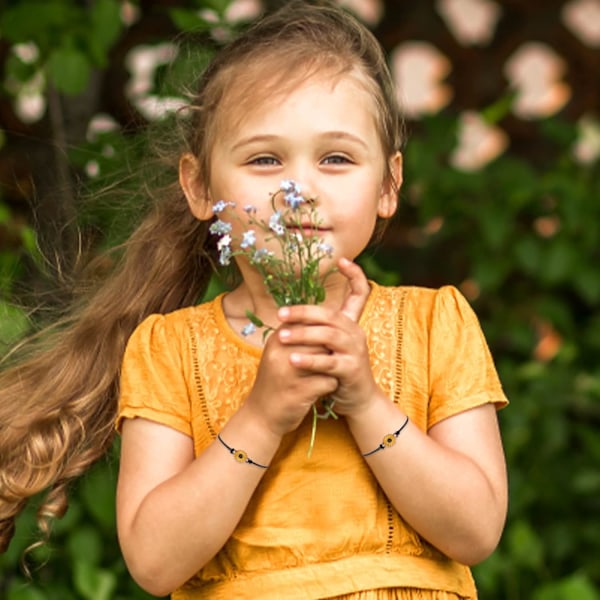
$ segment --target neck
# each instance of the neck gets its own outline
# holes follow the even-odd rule
[[[234,330],[239,331],[248,321],[245,311],[250,311],[264,323],[269,326],[276,328],[279,323],[277,317],[278,307],[264,285],[261,277],[257,273],[257,277],[250,276],[244,278],[243,282],[235,289],[227,294],[223,302],[223,308],[227,319]],[[338,273],[332,273],[327,279],[325,286],[326,290],[326,296],[322,305],[336,309],[341,307],[350,291],[347,279]],[[262,339],[262,333],[258,332],[256,338],[247,338],[253,343],[260,345],[257,341]]]

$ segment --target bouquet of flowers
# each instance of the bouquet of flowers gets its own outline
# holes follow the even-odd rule
[[[250,205],[243,208],[247,216],[248,227],[243,233],[241,239],[234,239],[232,235],[232,224],[222,219],[229,207],[234,207],[235,203],[221,200],[213,206],[213,212],[218,219],[210,225],[210,232],[220,238],[217,244],[220,264],[227,266],[235,255],[244,255],[263,277],[264,285],[278,306],[321,303],[325,298],[325,281],[336,268],[331,267],[321,275],[319,262],[332,256],[333,248],[319,237],[318,233],[321,222],[314,201],[302,195],[301,185],[292,180],[283,180],[278,190],[270,196],[272,212],[268,220],[257,217],[257,208]],[[321,401],[325,411],[322,415],[313,404],[313,425],[308,455],[312,454],[318,418],[338,417],[333,410],[333,401],[324,397]],[[264,328],[263,339],[274,329],[249,310],[245,312],[250,322],[241,331],[244,336],[252,334],[259,328]],[[257,247],[256,230],[266,233],[264,239],[265,245],[274,240],[280,245],[277,253],[265,247]]]

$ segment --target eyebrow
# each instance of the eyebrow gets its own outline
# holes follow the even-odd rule
[[[324,139],[343,140],[347,140],[360,145],[366,149],[370,146],[360,137],[349,132],[334,130],[324,132],[318,136]],[[271,134],[258,134],[241,139],[233,145],[231,149],[235,150],[251,144],[265,142],[272,142],[282,138],[282,136]]]

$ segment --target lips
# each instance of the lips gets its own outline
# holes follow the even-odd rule
[[[331,229],[321,226],[316,226],[310,223],[303,224],[291,223],[284,226],[290,231],[301,231],[305,233],[309,233],[316,234],[328,231]]]

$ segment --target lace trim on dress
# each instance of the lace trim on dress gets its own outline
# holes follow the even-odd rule
[[[408,290],[404,289],[400,296],[396,313],[395,331],[396,335],[396,348],[394,366],[394,403],[399,404],[402,388],[403,370],[402,366],[404,363],[402,359],[403,355],[404,322],[405,302]]]
[[[204,394],[203,387],[201,381],[197,337],[195,334],[193,324],[188,318],[187,323],[190,342],[191,353],[193,366],[193,374],[195,386],[198,394],[204,422],[212,438],[216,438],[216,434],[210,417],[206,400]]]

